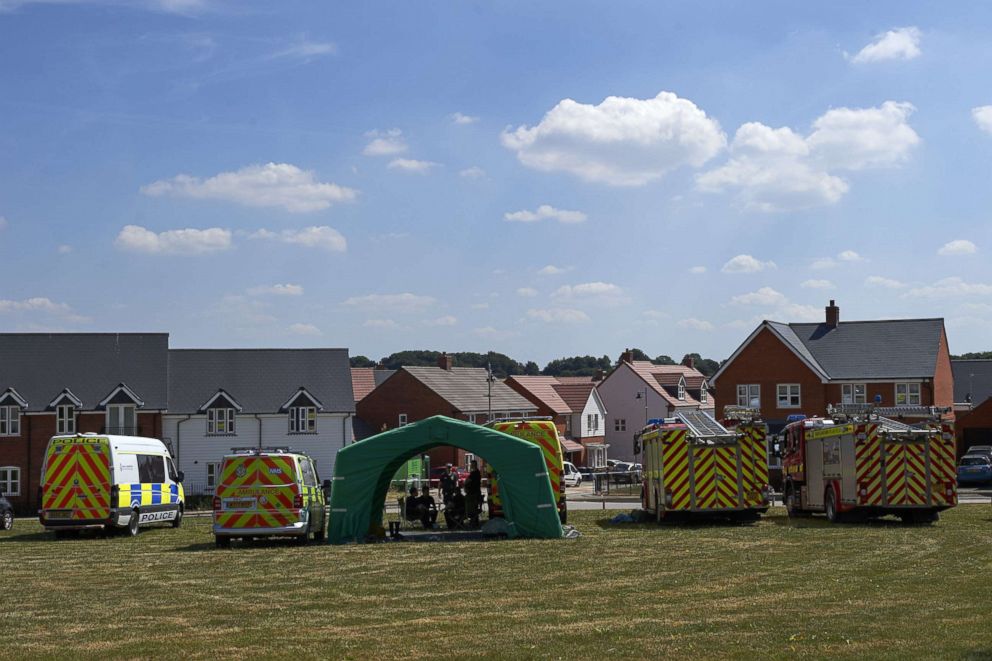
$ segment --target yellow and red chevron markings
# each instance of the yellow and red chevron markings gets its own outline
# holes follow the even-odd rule
[[[886,486],[890,505],[927,505],[927,476],[925,462],[925,445],[912,443],[892,443],[887,446],[885,462],[886,478]]]
[[[855,459],[856,465],[856,481],[859,491],[859,502],[864,505],[879,505],[882,501],[881,458],[879,434],[877,425],[860,425],[855,429],[856,437]],[[866,489],[865,495],[860,493],[860,489]]]
[[[532,442],[542,450],[552,489],[560,506],[564,496],[562,485],[563,460],[557,430],[553,423],[549,424],[543,421],[508,421],[493,424],[492,429]],[[498,482],[491,481],[494,511],[493,516],[502,516],[501,499],[498,492]]]
[[[108,451],[105,439],[80,439],[79,443],[72,439],[65,442],[60,453],[50,455],[46,466],[42,489],[42,509],[72,509],[72,520],[108,519],[110,512],[110,473]]]
[[[243,499],[252,504],[250,508],[223,509],[215,512],[215,523],[222,528],[264,528],[288,526],[300,520],[301,510],[293,506],[299,491],[295,478],[295,463],[291,457],[281,456],[244,457],[239,461],[229,461],[225,465],[216,494],[222,501]]]
[[[931,491],[934,504],[950,506],[956,505],[957,499],[956,491],[957,479],[955,458],[956,454],[956,448],[954,434],[946,427],[940,435],[932,435],[929,442],[929,449],[931,472],[933,484]]]
[[[686,441],[687,430],[674,430],[668,432],[663,436],[662,445],[662,472],[664,479],[665,490],[670,493],[672,499],[668,509],[677,510],[687,510],[691,508],[691,491],[689,467],[688,445]]]

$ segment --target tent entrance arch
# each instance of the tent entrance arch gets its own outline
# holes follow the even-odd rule
[[[404,462],[438,446],[454,446],[483,458],[498,474],[505,518],[508,524],[510,537],[558,538],[563,535],[554,496],[541,448],[526,441],[488,428],[442,416],[430,418],[373,436],[338,451],[332,488],[329,543],[361,542],[382,522],[382,513],[391,479]]]

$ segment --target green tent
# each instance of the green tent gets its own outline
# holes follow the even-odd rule
[[[438,446],[455,446],[485,459],[499,475],[504,514],[512,537],[559,538],[563,533],[542,450],[534,444],[488,428],[442,416],[435,416],[363,440],[338,451],[331,497],[330,543],[363,541],[373,528],[382,523],[382,513],[390,480],[405,461]]]

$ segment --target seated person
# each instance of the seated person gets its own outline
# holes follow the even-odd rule
[[[420,509],[420,518],[425,528],[433,528],[438,516],[438,511],[435,500],[430,494],[429,489],[425,489],[419,499]]]
[[[410,488],[409,494],[405,500],[405,518],[409,520],[414,520],[420,518],[419,508],[420,504],[419,489],[415,486]]]
[[[444,513],[446,524],[449,529],[459,528],[463,526],[466,513],[466,506],[465,497],[460,487],[455,487],[452,492],[451,499],[446,501]]]

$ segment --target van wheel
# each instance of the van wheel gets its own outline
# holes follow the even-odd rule
[[[312,525],[312,521],[310,521],[304,534],[294,538],[294,542],[296,545],[303,546],[307,544],[309,540],[311,533]]]
[[[131,513],[127,528],[127,534],[132,537],[137,536],[139,532],[139,510],[133,509]]]
[[[830,487],[825,494],[825,509],[826,517],[830,523],[840,523],[840,517],[835,500],[834,490]]]
[[[181,526],[183,517],[183,508],[181,505],[177,511],[176,517],[172,521],[172,528],[178,528]]]
[[[217,535],[215,538],[215,544],[216,548],[230,548],[231,544],[231,538],[226,536],[221,536]]]

